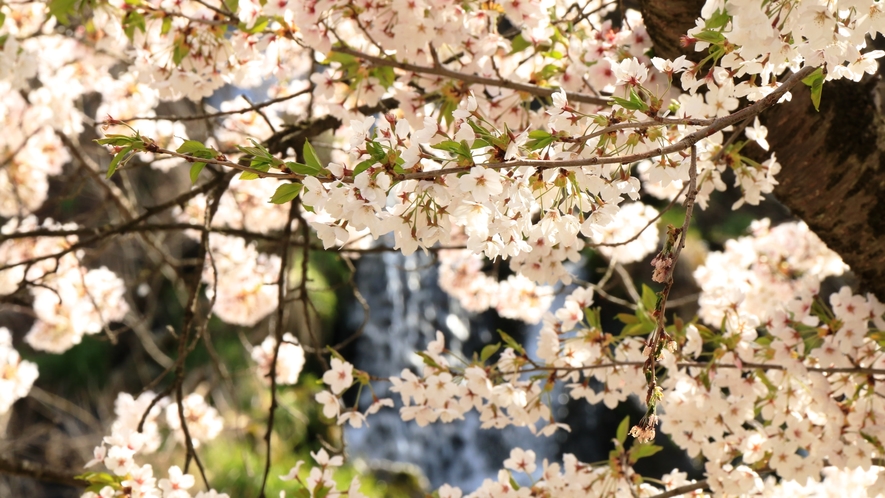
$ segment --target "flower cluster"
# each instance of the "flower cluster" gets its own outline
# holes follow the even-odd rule
[[[787,223],[771,228],[768,219],[751,224],[752,235],[728,241],[723,252],[709,253],[705,264],[696,270],[695,277],[702,290],[699,300],[700,308],[699,315],[708,324],[718,325],[730,310],[759,323],[768,322],[785,302],[787,311],[805,316],[811,308],[813,295],[817,295],[820,283],[825,277],[841,275],[847,266],[814,235],[804,223]]]
[[[311,452],[311,455],[318,466],[312,466],[306,477],[302,475],[301,469],[305,462],[300,460],[291,468],[289,473],[278,478],[284,482],[293,481],[301,486],[296,493],[296,496],[318,497],[331,496],[338,496],[350,498],[367,498],[360,491],[359,477],[354,477],[346,488],[341,489],[333,478],[333,471],[344,463],[342,456],[329,456],[325,449],[320,449],[318,453]],[[286,490],[280,492],[280,498],[285,498]]]
[[[30,361],[22,360],[19,354],[12,346],[12,338],[8,329],[0,326],[0,373],[0,410],[0,415],[6,413],[15,401],[27,395],[38,376],[37,366]]]
[[[718,64],[722,69],[740,75],[758,75],[761,79],[754,81],[746,80],[734,86],[736,97],[746,96],[754,100],[770,93],[769,76],[789,68],[794,70],[804,65],[825,68],[827,80],[846,78],[857,82],[866,73],[874,73],[878,66],[875,59],[885,56],[885,51],[868,49],[866,39],[868,33],[881,32],[885,9],[876,1],[815,3],[785,0],[763,4],[745,0],[708,0],[701,14],[706,22],[699,20],[698,26],[688,32],[689,40],[694,41],[696,50],[705,50],[712,45],[718,48],[724,40],[736,47],[722,54]]]
[[[803,225],[753,225],[753,236],[731,242],[695,273],[701,289],[699,321],[669,323],[655,293],[645,288],[619,334],[604,329],[590,288],[573,289],[561,308],[548,313],[555,289],[574,281],[566,267],[593,246],[614,264],[640,261],[657,250],[657,211],[639,201],[640,180],[651,194],[676,200],[689,183],[698,187],[685,195],[705,207],[730,169],[742,203],[757,204],[775,188],[780,167],[774,155],[758,163],[740,153],[749,142],[770,149],[757,109],[729,122],[744,98],[754,103],[771,94],[788,101],[782,74],[801,71],[818,106],[823,81],[874,73],[883,51],[868,48],[866,36],[885,32],[883,1],[709,0],[684,42],[709,54],[698,63],[649,57],[652,41],[639,14],[627,10],[620,29],[607,18],[618,2],[576,4],[560,0],[503,0],[499,2],[304,0],[209,2],[201,0],[112,0],[91,5],[87,24],[67,27],[81,2],[21,2],[0,4],[0,113],[7,125],[0,137],[0,216],[7,218],[0,247],[0,294],[29,293],[35,319],[24,340],[35,349],[63,353],[88,335],[106,332],[130,312],[124,282],[110,269],[86,267],[75,235],[23,237],[28,231],[70,233],[82,227],[34,217],[49,196],[50,178],[73,168],[92,179],[100,168],[78,142],[85,123],[138,123],[130,148],[111,143],[112,167],[128,168],[133,153],[170,179],[176,165],[191,164],[192,182],[200,181],[199,158],[246,171],[226,188],[209,223],[209,195],[183,199],[177,221],[210,229],[202,276],[214,315],[231,324],[253,327],[278,307],[284,260],[238,234],[264,240],[304,220],[325,248],[359,248],[386,235],[402,253],[458,246],[441,252],[440,285],[472,312],[494,308],[502,316],[542,324],[537,351],[529,352],[506,335],[471,359],[452,359],[440,334],[421,354],[425,367],[389,379],[402,401],[400,415],[421,425],[458,419],[475,409],[484,427],[520,426],[545,436],[566,427],[552,419],[553,389],[612,408],[648,386],[663,412],[646,418],[630,432],[640,440],[653,440],[657,425],[691,455],[704,457],[708,485],[714,493],[786,495],[824,493],[853,480],[882,489],[885,481],[873,465],[884,455],[881,335],[885,306],[872,295],[857,295],[846,287],[828,297],[820,295],[821,281],[846,269]],[[85,496],[189,497],[195,479],[173,466],[161,480],[135,458],[162,445],[157,419],[164,408],[169,428],[181,435],[184,421],[195,446],[220,432],[221,418],[198,393],[172,404],[147,394],[118,397],[112,434],[96,449],[93,465],[103,464],[114,477],[97,477]],[[631,470],[641,450],[625,450],[626,426],[610,466],[590,466],[566,454],[563,464],[544,462],[538,479],[534,453],[515,448],[497,479],[485,482],[473,496],[641,496],[659,493]],[[341,396],[355,386],[371,389],[370,376],[335,356],[317,398],[326,417],[356,427],[392,400],[375,398],[367,411],[343,407]],[[289,149],[256,161],[257,145],[301,115],[334,118],[326,145],[331,158],[321,160],[310,146],[295,152],[306,164],[288,161]],[[267,104],[228,100],[195,121],[208,123],[205,131],[156,114],[161,101],[209,98],[224,84],[255,90],[269,87]],[[304,349],[287,333],[280,344],[271,336],[251,351],[261,378],[267,381],[276,354],[276,383],[295,384],[304,365]],[[358,482],[339,490],[331,475],[342,459],[320,452],[306,479],[297,465],[287,477],[303,485],[298,495],[360,497]],[[37,371],[12,349],[5,329],[0,329],[4,387],[0,411],[27,393]],[[163,148],[204,133],[207,156],[182,157]],[[114,184],[104,187],[129,220],[140,215]],[[485,270],[487,260],[508,261],[512,275],[500,280]],[[674,260],[655,258],[656,281],[664,280]],[[686,482],[673,472],[663,479],[668,489]],[[517,486],[512,472],[526,473],[533,485]],[[461,490],[445,486],[439,496],[460,498]],[[292,184],[256,177],[283,176]],[[301,236],[305,251],[317,242]],[[280,206],[298,196],[298,206]]]
[[[304,350],[291,333],[285,333],[282,338],[283,342],[277,350],[277,340],[272,336],[268,336],[260,345],[253,348],[251,354],[252,359],[257,363],[257,373],[264,383],[269,383],[272,364],[275,369],[276,384],[291,385],[297,384],[299,376],[304,366],[305,360]],[[274,366],[274,350],[277,351],[276,362]]]
[[[169,428],[174,431],[178,438],[183,440],[185,436],[181,423],[183,417],[187,426],[188,434],[192,440],[194,447],[199,447],[201,441],[209,441],[216,438],[223,428],[223,422],[216,409],[208,405],[203,396],[197,393],[192,393],[182,399],[180,410],[177,403],[170,403],[166,408],[166,420]]]
[[[439,270],[439,282],[441,289],[458,300],[463,307],[470,312],[479,313],[491,308],[496,310],[500,316],[524,321],[528,323],[537,323],[549,308],[554,298],[554,290],[551,286],[541,285],[521,274],[513,275],[504,280],[498,280],[483,272],[484,258],[468,250],[443,250],[438,253],[440,263]]]
[[[125,299],[126,289],[123,280],[107,268],[88,269],[80,265],[81,252],[69,250],[77,241],[77,237],[28,237],[10,240],[0,244],[0,261],[9,268],[0,272],[0,294],[13,293],[20,287],[28,287],[34,299],[33,307],[36,319],[25,338],[26,342],[35,349],[57,353],[61,353],[81,342],[83,335],[104,332],[113,335],[107,328],[109,323],[122,320],[130,309]],[[19,222],[13,219],[3,227],[2,233],[25,232],[42,228],[61,229],[76,228],[74,224],[58,225],[48,218],[40,227],[33,215]],[[55,254],[59,255],[56,260],[49,258]],[[35,264],[26,264],[33,259]]]
[[[255,245],[247,242],[242,238],[212,233],[209,240],[209,252],[203,272],[203,280],[208,283],[207,296],[214,302],[213,313],[225,322],[246,326],[253,326],[275,309],[278,301],[277,281],[279,277],[280,256],[259,253]]]
[[[81,498],[110,498],[114,497],[149,498],[226,498],[227,494],[220,494],[213,490],[202,491],[193,496],[188,490],[194,486],[195,480],[192,475],[184,474],[178,466],[168,468],[168,477],[157,480],[151,464],[138,464],[138,457],[149,454],[157,450],[162,442],[157,423],[164,400],[154,404],[155,394],[148,391],[135,398],[125,393],[120,394],[115,403],[115,420],[111,428],[111,432],[95,450],[93,459],[85,465],[87,469],[102,464],[111,474],[90,472],[82,476],[95,490],[87,491]],[[212,439],[221,431],[222,423],[215,409],[207,405],[203,397],[198,394],[190,394],[181,401],[189,433],[195,444]],[[166,417],[170,427],[181,436],[180,420],[177,403],[170,403],[166,409]]]
[[[339,425],[349,424],[352,428],[360,428],[366,421],[366,416],[376,413],[384,406],[393,407],[393,401],[388,398],[381,399],[373,395],[373,402],[364,413],[360,412],[357,405],[342,412],[341,396],[354,384],[354,369],[353,365],[334,356],[331,361],[331,369],[325,372],[322,379],[329,387],[331,391],[321,391],[315,396],[315,400],[322,405],[323,416],[337,421]],[[368,375],[364,372],[357,371],[356,375],[359,380],[360,388],[368,383]]]
[[[566,425],[553,423],[550,410],[543,396],[544,383],[536,380],[526,381],[519,380],[520,367],[528,363],[523,350],[518,353],[509,347],[500,352],[498,360],[490,365],[483,365],[501,345],[484,351],[482,359],[461,367],[452,367],[445,355],[444,336],[439,331],[435,340],[431,342],[423,353],[424,369],[420,378],[407,368],[398,376],[389,378],[393,385],[390,390],[399,394],[403,405],[400,409],[401,418],[406,421],[414,420],[421,427],[438,421],[446,423],[463,418],[468,411],[475,410],[479,413],[482,428],[501,428],[511,425],[528,428],[534,433],[551,435],[558,429],[568,429]],[[543,427],[536,427],[540,421]]]

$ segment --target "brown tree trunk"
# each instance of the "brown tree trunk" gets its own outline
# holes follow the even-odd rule
[[[807,87],[794,88],[791,102],[776,106],[761,116],[769,131],[768,140],[782,165],[774,195],[814,231],[830,248],[840,254],[858,278],[862,291],[871,292],[885,302],[885,83],[879,75],[857,83],[843,80],[825,83],[819,113],[813,107]],[[679,55],[679,37],[694,25],[704,1],[695,0],[641,0],[643,15],[657,55],[673,58]]]

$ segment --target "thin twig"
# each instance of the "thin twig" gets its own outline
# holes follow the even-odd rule
[[[23,265],[31,265],[44,260],[57,259],[75,250],[87,247],[111,235],[124,232],[132,227],[136,226],[151,217],[175,206],[180,205],[197,196],[216,187],[223,182],[226,186],[236,172],[228,172],[202,185],[182,194],[175,198],[163,203],[147,209],[145,213],[131,220],[84,241],[80,241],[56,252],[12,263],[7,263],[0,266],[0,271]],[[2,235],[0,239],[0,243],[13,236]]]
[[[708,484],[706,480],[702,480],[697,482],[681,486],[650,497],[651,498],[670,498],[683,495],[694,491],[704,489],[708,487]]]
[[[67,413],[75,417],[85,424],[89,426],[94,430],[99,431],[103,430],[102,425],[91,413],[68,400],[64,398],[45,391],[36,386],[32,386],[28,396],[43,404]]]
[[[387,66],[421,74],[431,74],[466,82],[466,83],[505,88],[548,98],[559,90],[528,84],[520,83],[510,80],[503,80],[462,73],[441,66],[429,67],[408,63],[371,55],[346,47],[336,47],[334,51],[356,57],[376,66]],[[606,106],[612,105],[610,100],[580,93],[567,92],[567,96],[570,101]]]
[[[78,472],[67,470],[62,471],[48,468],[40,464],[25,460],[14,461],[0,456],[0,474],[4,474],[21,477],[78,488],[85,488],[90,484],[86,481],[80,480],[73,477]]]
[[[300,203],[296,201],[291,203],[286,225],[285,224],[283,242],[280,252],[281,263],[278,278],[278,303],[276,311],[276,325],[274,330],[275,342],[272,361],[269,369],[271,401],[268,413],[267,427],[264,438],[266,447],[265,466],[259,497],[266,498],[265,490],[270,471],[271,463],[272,437],[275,418],[275,411],[278,406],[276,377],[279,352],[283,342],[283,332],[285,320],[287,277],[289,271],[290,251],[290,241],[292,233],[292,224],[294,219],[300,219],[299,211]],[[302,276],[303,281],[307,279],[306,271]],[[302,219],[301,224],[305,224]]]
[[[653,218],[640,230],[630,238],[624,241],[607,243],[588,243],[587,246],[592,247],[612,247],[626,245],[638,239],[644,231],[654,224],[667,212],[673,207],[686,189],[688,185],[683,185],[682,189],[677,194],[670,203]]]
[[[187,116],[172,115],[150,116],[138,116],[120,119],[114,118],[117,121],[129,122],[134,121],[156,121],[160,120],[179,121],[190,121],[208,119],[232,115],[241,114],[251,111],[257,111],[271,105],[289,100],[310,93],[311,89],[307,88],[294,93],[290,95],[278,97],[255,104],[250,104],[250,107],[226,111]],[[99,126],[110,124],[107,120],[94,123]]]

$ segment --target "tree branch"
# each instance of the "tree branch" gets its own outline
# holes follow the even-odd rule
[[[701,481],[681,486],[653,496],[649,498],[669,498],[679,496],[698,490],[704,489],[708,487],[706,479]]]
[[[811,103],[808,89],[801,85],[794,91],[792,101],[778,106],[760,118],[769,131],[767,139],[782,165],[774,195],[813,230],[829,248],[838,253],[858,277],[860,286],[885,301],[885,138],[885,82],[882,77],[885,66],[880,66],[879,76],[868,77],[860,83],[842,80],[825,83],[819,113]],[[657,55],[670,58],[686,53],[692,58],[703,53],[682,51],[679,44],[680,36],[694,26],[705,0],[641,0],[642,14]],[[768,155],[752,144],[747,149],[748,155],[756,160]],[[883,48],[881,35],[872,42]]]
[[[0,473],[15,476],[22,477],[78,488],[84,488],[88,486],[88,482],[73,478],[77,473],[73,471],[60,471],[48,468],[42,465],[26,460],[22,460],[14,461],[0,456]]]
[[[353,56],[363,60],[373,65],[391,67],[421,74],[429,74],[454,79],[468,83],[496,87],[505,88],[538,96],[549,97],[560,90],[521,83],[513,81],[482,77],[477,75],[461,73],[441,66],[429,67],[394,60],[382,57],[370,55],[347,47],[336,47],[333,51]],[[611,100],[581,93],[567,92],[567,96],[570,101],[605,106],[611,106]]]

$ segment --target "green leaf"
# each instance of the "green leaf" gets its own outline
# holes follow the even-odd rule
[[[620,313],[615,316],[618,320],[627,325],[638,323],[640,320],[635,315],[624,313]]]
[[[507,345],[515,351],[524,356],[525,352],[523,347],[509,335],[499,329],[497,331]]]
[[[302,183],[284,183],[278,186],[270,201],[271,203],[278,204],[282,204],[287,203],[295,199],[303,188]]]
[[[263,172],[267,172],[270,168],[270,164],[266,162],[254,161],[250,166],[252,169]],[[238,179],[243,180],[253,180],[261,177],[255,172],[251,171],[243,171]]]
[[[112,177],[116,170],[119,164],[134,148],[134,144],[129,145],[116,154],[109,164],[108,171],[106,177],[108,179]]]
[[[585,319],[588,325],[593,328],[600,330],[602,330],[601,317],[601,307],[591,308],[584,308],[584,313]]]
[[[375,164],[376,164],[376,159],[368,159],[359,163],[354,169],[353,173],[353,177],[357,176],[361,173],[367,170]]]
[[[725,27],[731,19],[731,16],[725,12],[718,9],[711,17],[705,21],[705,27],[709,29],[717,29]]]
[[[454,156],[465,158],[472,158],[469,147],[461,143],[463,142],[458,142],[451,140],[446,140],[437,144],[431,145],[431,148],[448,152]]]
[[[295,162],[286,162],[285,164],[289,169],[291,171],[295,173],[310,176],[317,176],[322,168],[316,165],[316,167]]]
[[[78,0],[52,0],[49,4],[49,13],[57,19],[59,23],[66,25],[69,24],[69,15],[75,12],[75,6]]]
[[[706,29],[694,35],[695,38],[699,40],[713,44],[717,44],[722,42],[725,40],[724,36],[721,32],[709,30]]]
[[[143,15],[135,10],[127,12],[122,21],[124,32],[129,40],[132,41],[135,33],[137,29],[144,33],[146,30],[145,20]]]
[[[819,112],[819,109],[822,93],[823,78],[819,79],[812,85],[811,92],[811,99],[816,111]]]
[[[224,0],[223,3],[229,12],[235,12],[238,10],[239,4],[238,0]]]
[[[643,336],[651,332],[654,328],[652,322],[642,322],[625,326],[622,331],[619,337],[638,336]]]
[[[193,154],[196,152],[201,151],[208,150],[205,145],[198,141],[192,140],[185,140],[182,144],[176,151],[181,154]]]
[[[560,66],[552,64],[547,64],[539,71],[535,73],[535,77],[541,80],[546,80],[559,73],[562,72],[562,68]]]
[[[626,440],[627,436],[630,426],[630,418],[628,414],[622,421],[619,425],[616,432],[616,439],[620,442],[622,446]]]
[[[266,148],[253,138],[251,138],[248,140],[252,143],[254,147],[249,147],[237,146],[238,149],[242,151],[257,157],[269,158],[267,159],[273,158],[273,156]]]
[[[107,136],[104,138],[94,140],[101,145],[124,146],[133,144],[134,138],[130,136],[124,135],[112,134]]]
[[[323,481],[319,481],[316,486],[313,494],[314,498],[324,498],[328,495],[332,488],[327,486],[322,485]]]
[[[819,113],[819,108],[822,92],[822,88],[825,78],[822,66],[818,68],[808,76],[801,81],[808,86],[811,87],[811,99],[815,108]]]
[[[552,135],[548,132],[544,130],[532,130],[532,131],[528,133],[528,137],[532,139],[541,139],[551,137]]]
[[[368,142],[366,147],[373,159],[378,162],[382,162],[386,159],[387,155],[383,147],[379,144],[375,142]]]
[[[622,107],[629,110],[635,110],[644,111],[648,110],[648,106],[635,91],[632,87],[630,90],[629,100],[621,98],[616,97],[612,97],[613,100]]]
[[[84,473],[73,477],[76,479],[86,481],[92,483],[104,483],[108,484],[117,482],[117,480],[111,475],[107,473],[89,472]]]
[[[308,140],[305,141],[303,149],[303,153],[304,159],[307,165],[312,168],[317,172],[323,169],[323,167],[319,160],[317,153]]]
[[[190,179],[193,185],[197,180],[199,175],[207,163],[197,162],[193,163],[190,169]]]
[[[485,147],[490,147],[491,145],[490,143],[485,140],[481,139],[475,139],[472,145],[471,144],[471,149],[477,149]]]
[[[819,66],[816,70],[807,76],[801,81],[808,86],[812,86],[814,82],[824,77],[823,72],[823,68]]]
[[[497,343],[495,344],[491,344],[487,345],[482,349],[480,357],[481,362],[485,362],[500,349],[502,343]]]
[[[323,63],[325,65],[329,65],[333,62],[337,62],[343,66],[357,64],[356,58],[352,55],[336,52],[333,50],[326,58]]]
[[[177,67],[189,53],[190,47],[188,46],[183,42],[176,43],[173,52],[173,62]]]
[[[191,49],[190,45],[188,45],[183,37],[181,37],[175,41],[175,48],[172,49],[172,62],[177,66],[182,62],[186,56],[190,53]]]
[[[372,70],[370,74],[375,77],[383,88],[388,89],[391,87],[396,79],[396,75],[393,68],[388,66],[378,67]]]
[[[657,295],[651,288],[644,284],[642,286],[642,294],[641,301],[645,310],[650,311],[654,310],[656,307],[657,299],[658,299]]]
[[[525,147],[530,150],[539,150],[544,148],[550,145],[554,141],[555,137],[551,136],[547,136],[549,137],[537,139],[530,140],[526,142]]]
[[[630,99],[634,104],[643,106],[643,108],[647,108],[647,104],[646,103],[636,92],[634,88],[630,88]]]
[[[651,444],[638,444],[632,446],[629,452],[629,458],[632,463],[634,463],[640,459],[651,456],[663,450],[663,447]]]
[[[510,54],[514,54],[522,51],[527,48],[532,46],[532,43],[526,40],[522,35],[523,34],[519,34],[511,40],[511,50]]]
[[[629,100],[617,97],[610,97],[614,102],[619,105],[625,109],[632,110],[642,110],[643,105],[639,105],[631,100]]]
[[[172,18],[168,16],[167,16],[163,18],[161,28],[161,35],[167,35],[170,30],[172,26]]]
[[[265,30],[269,23],[269,18],[265,16],[259,16],[251,28],[248,28],[246,24],[242,22],[238,26],[240,30],[246,33],[251,34],[255,34],[261,32]]]
[[[4,23],[6,18],[6,14],[1,11],[0,12],[0,26],[1,28]]]
[[[421,352],[416,352],[415,354],[422,358],[424,364],[436,368],[441,368],[439,364],[431,357],[427,353]]]

